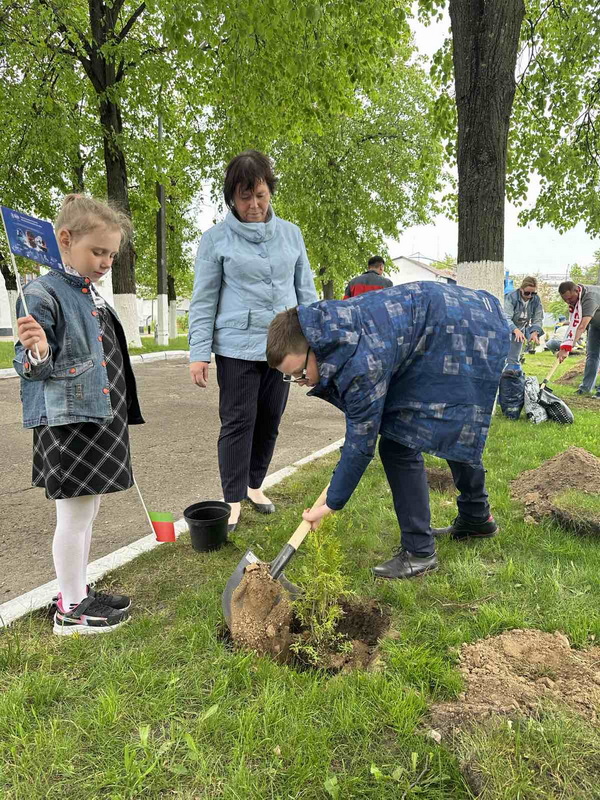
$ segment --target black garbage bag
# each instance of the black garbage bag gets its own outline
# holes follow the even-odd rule
[[[505,369],[501,376],[499,390],[499,401],[502,412],[509,419],[518,419],[524,404],[525,388],[525,377],[521,370],[513,369]]]
[[[549,388],[544,386],[539,393],[538,402],[545,410],[550,420],[563,424],[571,424],[575,421],[573,413],[566,403],[555,395]]]

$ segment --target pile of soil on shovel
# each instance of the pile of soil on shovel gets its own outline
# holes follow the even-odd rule
[[[232,597],[230,630],[234,646],[274,658],[277,662],[304,667],[310,666],[295,654],[291,647],[294,642],[307,642],[307,632],[302,629],[294,615],[290,598],[279,582],[272,579],[266,564],[257,564],[247,568],[243,578]],[[355,669],[374,669],[379,665],[378,644],[390,626],[390,612],[374,601],[361,601],[346,599],[340,602],[343,612],[336,631],[352,646],[346,648],[348,652],[337,651],[324,654],[318,668],[334,672],[348,672]]]
[[[247,567],[244,575],[232,596],[230,629],[233,640],[238,646],[252,650],[262,655],[268,655],[283,663],[290,659],[290,646],[292,642],[291,628],[293,620],[292,606],[288,595],[277,581],[272,580],[267,564],[252,564]]]
[[[552,501],[553,497],[563,492],[567,482],[569,488],[591,494],[596,494],[600,485],[600,459],[582,448],[572,446],[545,462],[538,468],[521,473],[518,478],[511,482],[511,496],[524,503],[529,514],[536,518],[553,514],[554,509]]]
[[[533,716],[547,703],[560,704],[596,724],[600,713],[600,648],[594,647],[584,650],[573,650],[565,634],[519,629],[462,646],[460,657],[460,669],[465,682],[465,689],[457,702],[441,703],[433,706],[428,722],[439,732],[446,734],[482,721],[494,715]]]
[[[568,370],[559,378],[554,382],[562,385],[567,385],[576,379],[580,380],[584,372],[585,364],[585,360],[580,361],[582,362],[576,364]]]

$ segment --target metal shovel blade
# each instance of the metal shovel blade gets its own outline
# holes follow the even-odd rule
[[[222,611],[228,627],[230,627],[231,621],[231,607],[233,594],[243,578],[246,568],[251,564],[265,564],[249,548],[228,580],[222,595]],[[302,590],[296,585],[287,580],[283,572],[278,579],[283,588],[294,598],[299,596]]]

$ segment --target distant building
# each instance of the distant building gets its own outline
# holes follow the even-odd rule
[[[402,256],[392,259],[392,267],[384,273],[392,280],[395,285],[417,281],[433,281],[451,284],[457,284],[456,273],[439,270],[422,260],[424,257],[419,254],[419,258]],[[429,262],[433,259],[427,259]]]

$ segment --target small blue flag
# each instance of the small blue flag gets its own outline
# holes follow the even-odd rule
[[[3,206],[0,207],[11,252],[16,255],[21,256],[39,263],[48,268],[64,271],[56,238],[51,223]]]

